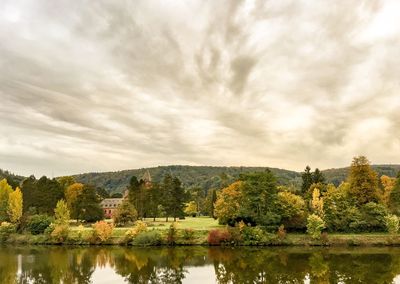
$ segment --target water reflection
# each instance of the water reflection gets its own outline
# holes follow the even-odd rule
[[[289,248],[220,248],[192,247],[162,248],[89,247],[34,247],[22,248],[0,247],[0,275],[1,283],[162,283],[304,283],[393,283],[400,272],[400,248],[357,248],[353,249],[339,248],[335,249]]]

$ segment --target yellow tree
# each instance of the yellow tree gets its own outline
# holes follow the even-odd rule
[[[324,212],[323,209],[323,199],[320,194],[320,190],[318,188],[314,188],[313,194],[312,195],[311,206],[314,213],[321,217],[323,217]]]
[[[68,208],[72,218],[76,219],[78,214],[76,206],[77,201],[79,197],[82,193],[83,191],[84,185],[80,183],[73,183],[72,185],[68,186],[66,190],[65,191],[65,195]]]
[[[13,193],[12,192],[12,187],[9,185],[8,184],[6,179],[4,179],[0,181],[0,223],[3,221],[7,221],[8,219],[8,210],[9,194]]]
[[[388,205],[390,195],[393,189],[397,179],[389,177],[385,175],[384,175],[382,176],[381,176],[380,180],[383,187],[383,201],[385,205]]]
[[[70,217],[70,213],[67,206],[66,202],[62,199],[58,201],[55,210],[54,208],[55,218],[55,223],[59,225],[68,225]]]
[[[8,206],[7,211],[9,219],[13,224],[18,223],[22,215],[23,203],[23,198],[21,190],[17,187],[15,191],[14,191],[9,194]]]
[[[242,197],[241,187],[243,182],[237,181],[222,190],[218,195],[217,199],[215,203],[215,214],[221,224],[225,224],[235,219],[238,215],[240,207],[240,201]]]

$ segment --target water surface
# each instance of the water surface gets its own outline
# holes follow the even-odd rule
[[[222,248],[192,247],[158,248],[102,247],[0,247],[0,283],[143,283],[303,283],[400,283],[400,248],[340,248],[328,249],[299,247],[289,248]]]

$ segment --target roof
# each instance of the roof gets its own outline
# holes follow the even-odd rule
[[[100,204],[102,208],[115,208],[119,206],[123,202],[124,198],[105,198],[107,199],[103,199]]]

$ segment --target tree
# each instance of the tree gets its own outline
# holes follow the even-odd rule
[[[314,172],[313,174],[312,172],[312,179],[313,183],[317,184],[318,183],[323,183],[321,184],[325,183],[325,178],[321,171],[317,168],[316,168]]]
[[[68,208],[67,203],[62,199],[58,201],[55,210],[54,208],[55,222],[58,225],[67,225],[69,224],[70,216],[70,212]]]
[[[391,193],[396,183],[396,179],[394,178],[389,177],[385,175],[382,175],[380,179],[382,186],[383,191],[382,198],[384,204],[388,206]]]
[[[100,199],[96,193],[96,190],[94,186],[85,184],[83,187],[82,192],[78,197],[76,202],[77,218],[79,220],[83,220],[89,222],[94,222],[103,219],[104,213],[100,206]]]
[[[133,205],[128,201],[130,200],[124,200],[121,205],[120,204],[113,216],[113,219],[116,226],[124,226],[130,223],[134,223],[137,219],[138,215],[136,210]]]
[[[208,206],[207,207],[209,216],[210,216],[215,219],[216,219],[214,211],[215,211],[215,203],[217,199],[216,189],[211,189],[208,194],[207,203]]]
[[[0,182],[0,223],[3,221],[7,221],[8,219],[8,212],[9,196],[13,191],[11,186],[8,184],[6,179],[2,179]]]
[[[215,215],[218,219],[219,223],[222,224],[235,223],[236,218],[239,217],[239,212],[242,196],[241,188],[242,184],[242,181],[238,181],[233,183],[227,187],[221,190],[215,203]]]
[[[20,220],[22,216],[23,203],[23,199],[21,190],[17,187],[14,191],[9,194],[8,206],[7,211],[9,220],[14,224],[19,223]]]
[[[275,178],[271,171],[268,170],[264,172],[258,172],[241,175],[240,180],[243,180],[242,191],[243,198],[240,210],[240,215],[249,219],[249,221],[254,222],[260,225],[266,225],[277,224],[280,220],[279,214],[277,212],[277,194],[278,192]]]
[[[74,183],[67,187],[65,191],[65,195],[66,201],[68,207],[72,218],[74,219],[78,219],[80,212],[80,208],[78,208],[78,199],[82,193],[83,191],[84,185],[81,183]]]
[[[306,193],[312,184],[313,182],[313,176],[311,172],[311,168],[308,166],[307,165],[303,173],[301,174],[302,180],[301,192],[304,194]]]
[[[173,217],[175,222],[177,217],[183,217],[184,215],[183,208],[184,210],[184,203],[186,198],[185,193],[180,181],[177,177],[169,177],[167,176],[167,181],[164,193],[165,199],[168,200],[164,207],[166,211],[167,216],[169,215]]]
[[[63,189],[65,190],[71,185],[75,183],[76,183],[75,178],[71,176],[65,176],[57,178],[57,180]]]
[[[45,176],[41,177],[38,181],[34,176],[30,176],[29,178],[25,179],[22,183],[21,189],[23,194],[23,202],[24,212],[27,212],[29,210],[35,209],[36,213],[41,213],[50,215],[54,213],[54,209],[58,201],[64,197],[64,190],[61,186],[56,179],[50,179]]]
[[[365,204],[369,202],[379,202],[378,182],[378,178],[376,172],[371,168],[370,163],[367,158],[363,156],[354,157],[351,165],[348,180],[350,186],[349,191],[350,195],[354,198],[358,205]]]
[[[390,194],[388,203],[390,211],[398,216],[400,216],[400,172],[399,172],[394,186]]]
[[[323,217],[324,213],[323,208],[323,199],[320,194],[320,190],[318,188],[314,188],[313,194],[312,195],[311,206],[313,213],[321,217]]]
[[[191,216],[194,217],[196,216],[198,211],[197,210],[197,205],[195,201],[191,201],[187,203],[186,202],[184,212],[187,216]]]
[[[128,197],[131,203],[136,209],[138,214],[138,218],[141,219],[145,217],[145,206],[147,203],[146,196],[147,198],[147,191],[146,184],[144,180],[138,180],[137,177],[133,176],[132,177],[129,184],[128,189],[129,192]]]
[[[281,217],[281,221],[284,226],[288,228],[301,228],[305,226],[306,209],[305,202],[301,196],[286,191],[278,192],[278,208],[279,208],[278,212]]]

